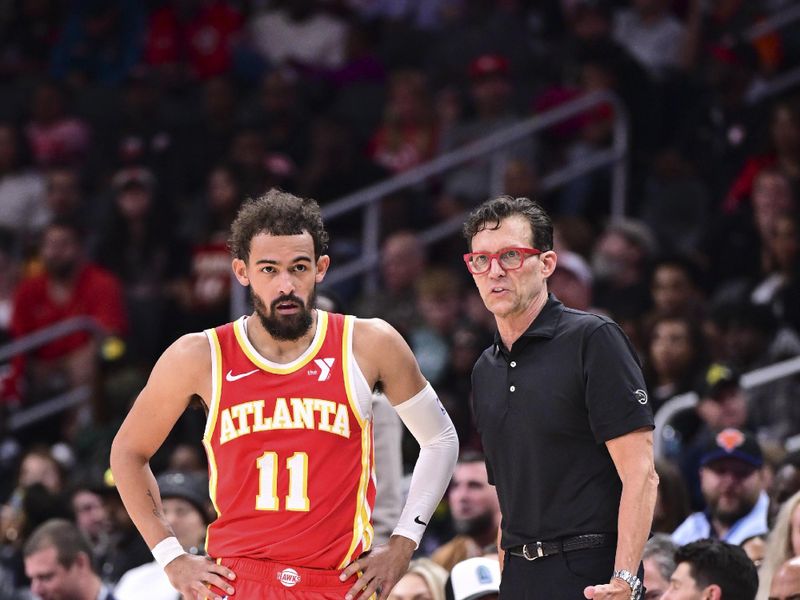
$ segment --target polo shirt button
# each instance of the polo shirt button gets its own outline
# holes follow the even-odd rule
[[[510,388],[509,388],[511,392],[514,392],[516,388],[515,387],[514,385],[511,385]]]
[[[516,362],[511,360],[510,365],[512,368],[516,367]]]

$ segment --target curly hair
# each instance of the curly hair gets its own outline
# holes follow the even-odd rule
[[[477,233],[486,229],[498,229],[503,219],[514,216],[520,216],[527,220],[531,227],[533,246],[542,251],[552,250],[553,244],[553,226],[551,218],[540,204],[534,200],[523,197],[516,198],[506,195],[501,195],[478,206],[468,217],[463,228],[463,233],[471,251],[472,247],[472,240]]]
[[[328,234],[325,230],[319,206],[316,201],[299,197],[272,187],[266,194],[243,203],[231,227],[231,236],[228,243],[230,250],[234,257],[246,261],[249,257],[252,238],[261,233],[279,236],[297,235],[308,232],[313,239],[315,260],[326,251],[329,239]]]

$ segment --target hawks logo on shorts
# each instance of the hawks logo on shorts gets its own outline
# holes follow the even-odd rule
[[[353,317],[317,311],[317,331],[307,351],[289,364],[276,364],[259,355],[246,336],[246,317],[206,332],[212,348],[213,393],[204,440],[209,459],[211,497],[219,517],[208,529],[207,550],[212,557],[246,557],[321,569],[342,568],[372,545],[371,513],[375,494],[373,466],[371,421],[362,414],[364,405],[369,406],[369,389],[352,356]],[[278,576],[282,585],[293,586],[300,581],[287,569]]]

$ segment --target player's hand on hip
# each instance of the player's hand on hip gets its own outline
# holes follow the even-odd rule
[[[402,536],[392,536],[388,544],[376,547],[369,552],[352,563],[342,572],[340,579],[344,581],[360,572],[361,575],[345,596],[346,600],[366,600],[376,593],[378,600],[385,600],[397,582],[406,572],[412,555],[415,549],[415,543],[411,540]]]
[[[591,600],[630,600],[631,594],[631,588],[624,580],[614,578],[610,583],[601,585],[589,586],[584,589],[584,597]]]
[[[231,583],[235,578],[235,574],[225,566],[219,565],[208,558],[187,554],[183,554],[166,565],[165,571],[173,587],[182,594],[183,598],[187,600],[221,600],[227,595],[233,595],[235,591]]]

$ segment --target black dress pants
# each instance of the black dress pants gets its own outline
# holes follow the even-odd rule
[[[500,600],[585,600],[583,590],[588,586],[608,583],[613,573],[614,568],[615,548],[612,546],[571,551],[529,561],[524,558],[506,553],[500,588]],[[641,581],[643,577],[643,566],[640,565],[638,575]]]

